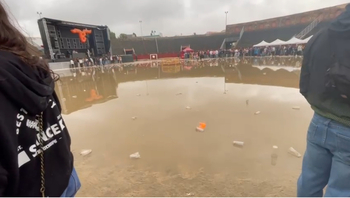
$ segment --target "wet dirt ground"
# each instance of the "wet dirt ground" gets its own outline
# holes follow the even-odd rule
[[[82,183],[82,187],[77,196],[296,196],[296,182],[301,170],[302,158],[295,157],[287,153],[289,147],[293,147],[303,155],[305,148],[307,127],[312,116],[312,110],[297,89],[299,76],[296,72],[256,68],[252,64],[224,67],[214,66],[224,74],[216,76],[190,77],[152,79],[137,81],[118,82],[117,91],[118,98],[101,103],[76,111],[64,116],[72,138],[72,151],[75,157],[75,165]],[[271,165],[272,145],[278,145],[278,157],[276,166]],[[199,122],[205,122],[207,126],[204,132],[196,132],[195,128]],[[245,145],[241,148],[233,146],[233,140],[243,141]],[[86,156],[79,155],[82,149],[92,149],[92,153]],[[140,152],[141,159],[130,159],[129,154]],[[142,72],[128,74],[123,70],[122,75],[138,75],[142,76]],[[293,106],[299,106],[301,110],[293,110]],[[291,85],[287,87],[279,86],[279,81],[283,86]],[[256,111],[262,112],[255,116]]]

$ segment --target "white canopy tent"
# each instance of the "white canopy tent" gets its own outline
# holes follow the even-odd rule
[[[264,41],[262,41],[259,43],[253,46],[256,47],[266,46],[270,43],[268,43],[263,40]]]
[[[288,45],[303,44],[307,43],[312,37],[313,36],[311,36],[307,38],[302,40],[303,39],[299,39],[295,37],[293,37],[287,41],[282,41],[284,40],[277,39],[274,41],[270,43],[269,43],[265,41],[263,41],[253,46],[254,47],[272,46],[284,45]]]
[[[306,41],[296,38],[297,37],[292,37],[291,39],[285,42],[285,45],[302,44],[306,43],[304,42]]]
[[[312,34],[310,37],[303,39],[303,40],[306,44],[313,36]]]
[[[273,46],[284,45],[286,41],[283,41],[279,39],[276,39],[276,40],[268,44],[268,46]]]

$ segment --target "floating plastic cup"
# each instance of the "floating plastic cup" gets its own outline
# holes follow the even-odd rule
[[[198,127],[196,127],[196,131],[203,132],[204,131],[206,127],[206,123],[201,122],[201,124],[200,122]]]
[[[139,159],[140,157],[140,156],[139,152],[137,152],[135,153],[130,155],[130,158],[133,159]]]
[[[275,146],[275,144],[272,148],[271,161],[271,165],[275,166],[277,164],[278,152],[278,146]]]
[[[207,128],[206,127],[206,123],[199,123],[199,127],[203,129]]]
[[[239,147],[243,147],[244,146],[244,142],[240,141],[233,141],[233,145]]]
[[[90,149],[84,149],[86,150],[82,150],[80,154],[83,156],[85,156],[91,153],[93,151]]]
[[[296,157],[300,158],[301,156],[301,154],[292,147],[290,147],[288,151],[288,153]]]

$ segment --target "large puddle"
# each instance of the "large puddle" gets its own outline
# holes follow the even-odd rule
[[[153,62],[90,69],[59,71],[62,80],[57,83],[56,89],[62,103],[64,116],[72,138],[72,148],[75,158],[75,165],[82,183],[82,189],[77,196],[296,196],[296,181],[300,173],[302,159],[288,154],[289,147],[293,147],[302,154],[305,149],[306,131],[313,112],[299,92],[298,87],[301,58],[250,58],[248,59],[224,59],[187,62],[165,61],[157,63]],[[275,166],[271,164],[272,145],[278,145],[278,158]],[[196,128],[201,121],[207,124],[204,132],[196,132]],[[139,151],[141,159],[130,159],[129,155]],[[84,149],[92,149],[92,153],[83,156],[79,153]],[[243,141],[244,145],[240,148],[233,145],[233,141]],[[295,110],[296,105],[301,108]]]

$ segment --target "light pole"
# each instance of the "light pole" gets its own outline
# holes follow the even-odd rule
[[[227,20],[228,11],[225,11],[226,18],[225,19],[225,30],[226,32]]]
[[[139,23],[140,23],[141,37],[143,37],[142,26],[142,20],[140,20]]]
[[[38,16],[39,14],[39,19],[43,18],[42,17],[42,12],[37,12]]]

